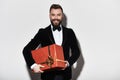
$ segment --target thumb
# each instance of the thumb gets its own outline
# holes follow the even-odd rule
[[[39,64],[39,67],[46,67],[44,66]]]

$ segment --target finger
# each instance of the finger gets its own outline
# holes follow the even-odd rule
[[[63,70],[65,70],[66,67],[62,69]]]
[[[61,69],[64,70],[65,70],[65,68]]]
[[[67,64],[65,64],[65,67],[61,70],[65,70],[67,66]]]
[[[40,64],[41,69],[43,67],[46,67],[41,65]]]
[[[42,73],[45,72],[41,70],[38,72]]]
[[[40,67],[44,67],[46,66],[40,65],[38,66]]]
[[[63,61],[66,63],[67,63],[67,61]]]

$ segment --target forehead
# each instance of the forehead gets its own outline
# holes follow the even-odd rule
[[[50,13],[55,13],[53,14],[57,13],[56,14],[62,13],[62,10],[58,8],[59,9],[53,9],[55,8],[51,9]]]

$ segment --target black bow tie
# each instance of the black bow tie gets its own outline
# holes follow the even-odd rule
[[[61,31],[61,27],[59,26],[57,27],[53,27],[53,31],[57,30],[60,31]]]

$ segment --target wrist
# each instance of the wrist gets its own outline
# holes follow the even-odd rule
[[[30,68],[32,69],[38,64],[34,63],[33,66],[32,64]]]

